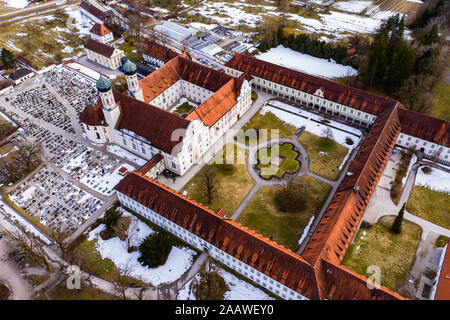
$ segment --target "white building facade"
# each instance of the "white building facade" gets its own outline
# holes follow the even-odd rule
[[[219,248],[183,228],[136,201],[128,197],[124,194],[116,191],[119,200],[122,205],[129,208],[158,226],[201,251],[207,250],[210,256],[219,262],[225,265],[243,276],[268,290],[280,297],[287,300],[308,300],[307,298],[277,281],[271,278],[245,263],[223,251]]]

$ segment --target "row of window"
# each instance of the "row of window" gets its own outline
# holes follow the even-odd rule
[[[185,229],[157,214],[141,204],[119,193],[118,192],[119,199],[122,204],[129,207],[154,223],[159,225],[180,238],[200,249],[203,250],[203,246],[209,249],[210,254],[216,259],[238,272],[249,278],[253,281],[275,293],[285,299],[304,299],[304,297],[269,277],[252,268],[234,257],[213,246],[204,240],[192,234]]]

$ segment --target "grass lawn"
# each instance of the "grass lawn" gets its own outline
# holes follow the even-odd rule
[[[407,210],[411,213],[431,222],[449,229],[450,227],[450,196],[445,192],[434,191],[423,186],[414,186],[414,187],[407,203]]]
[[[8,43],[22,50],[21,54],[32,62],[37,67],[41,68],[56,62],[52,58],[57,54],[61,54],[62,58],[74,56],[83,50],[84,41],[80,36],[76,28],[68,29],[66,23],[70,17],[66,14],[61,12],[54,12],[51,19],[34,19],[0,27],[0,44]],[[72,52],[62,52],[67,48],[71,47]]]
[[[255,183],[249,174],[246,167],[245,160],[247,157],[247,151],[240,147],[234,146],[234,160],[238,159],[240,161],[234,161],[234,163],[232,171],[224,170],[222,166],[215,164],[214,166],[218,174],[218,183],[217,192],[211,204],[207,204],[203,194],[198,190],[199,176],[204,169],[203,169],[187,183],[181,191],[182,192],[187,191],[189,197],[197,201],[206,205],[215,211],[219,208],[223,208],[229,217],[230,217],[251,189]],[[218,161],[222,155],[220,152],[211,160]],[[226,156],[226,147],[231,148],[232,144],[227,144],[224,148],[223,154]]]
[[[180,105],[175,109],[174,113],[180,115],[180,116],[184,114],[188,114],[193,110],[196,108],[188,102],[184,102],[184,103]]]
[[[394,218],[388,218],[384,221],[380,220],[368,230],[359,230],[356,236],[355,241],[349,248],[342,264],[362,275],[367,276],[367,268],[372,265],[378,266],[381,270],[381,284],[395,291],[401,284],[407,280],[415,258],[416,251],[420,241],[422,231],[419,226],[404,220],[402,227],[402,232],[398,235],[394,234],[390,228]]]
[[[83,283],[81,285],[81,289],[79,290],[74,289],[72,290],[67,288],[65,280],[62,280],[55,288],[48,292],[49,297],[53,300],[119,300],[120,297],[115,296],[98,289],[94,288]]]
[[[300,165],[299,161],[295,159],[299,153],[293,150],[293,145],[289,143],[285,143],[281,145],[276,144],[269,149],[267,148],[263,148],[258,151],[257,157],[260,162],[258,163],[257,168],[261,170],[261,177],[268,179],[274,175],[280,178],[286,173],[294,173],[299,169]],[[271,163],[272,158],[278,156],[276,155],[280,155],[283,159],[281,165],[277,166]],[[276,151],[274,148],[278,148],[280,149]]]
[[[434,117],[448,121],[450,121],[450,113],[449,109],[450,103],[450,84],[443,81],[440,81],[433,89],[432,93],[434,100],[434,105],[429,114]],[[447,68],[449,71],[450,73],[450,68]]]
[[[263,115],[258,113],[251,118],[248,124],[243,127],[242,129],[245,134],[249,135],[249,137],[242,137],[244,136],[238,134],[237,137],[238,141],[244,141],[244,138],[247,145],[255,145],[261,142],[266,140],[271,139],[272,135],[271,130],[279,129],[279,137],[290,137],[294,135],[297,130],[297,128],[280,120],[277,116],[270,112],[267,112]],[[246,132],[250,129],[257,130],[253,132]],[[264,130],[260,133],[258,132],[262,129]]]
[[[48,275],[43,275],[32,274],[28,275],[28,278],[31,282],[34,288],[40,285],[49,279],[51,277]]]
[[[126,42],[123,42],[118,45],[118,47],[119,49],[124,51],[125,55],[131,59],[136,61],[140,61],[142,60],[142,56],[139,52],[136,47],[133,46]]]
[[[117,271],[117,268],[113,262],[113,261],[107,258],[103,259],[100,254],[97,250],[96,245],[97,241],[96,239],[89,241],[86,236],[82,236],[76,240],[66,254],[68,261],[80,262],[80,268],[84,271],[91,273],[108,281],[114,281],[114,277]]]
[[[324,138],[305,131],[301,133],[301,134],[298,140],[305,148],[307,150],[310,160],[310,165],[309,167],[310,171],[331,180],[338,180],[340,173],[339,167],[346,156],[348,152],[348,148],[345,147],[332,140],[326,141],[328,140]]]
[[[319,211],[323,205],[331,189],[328,185],[313,178],[305,176],[300,178],[300,182],[304,185],[304,189],[307,190],[307,196],[308,202],[305,210],[297,213],[283,213],[277,210],[274,204],[274,192],[276,187],[262,187],[250,202],[237,221],[253,230],[294,251],[298,249],[298,241],[302,234],[312,215]]]

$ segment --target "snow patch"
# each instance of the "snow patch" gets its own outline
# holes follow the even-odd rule
[[[268,62],[280,65],[303,72],[310,74],[327,78],[333,78],[357,75],[357,71],[353,68],[349,66],[345,66],[341,64],[338,64],[332,60],[331,61],[295,51],[280,45],[279,46],[257,56],[257,58]]]

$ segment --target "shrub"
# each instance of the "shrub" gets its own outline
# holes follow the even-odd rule
[[[234,165],[232,164],[225,163],[223,164],[216,164],[217,168],[221,170],[222,172],[227,173],[232,173],[234,170]]]
[[[170,240],[164,234],[160,233],[153,233],[146,238],[140,246],[139,249],[141,256],[137,259],[141,264],[149,267],[150,268],[155,268],[164,264],[166,261],[172,248]]]
[[[253,101],[257,100],[258,96],[256,92],[254,91],[252,91],[251,94],[251,100]]]
[[[424,167],[422,168],[421,169],[424,174],[430,174],[432,170],[430,167]]]
[[[115,226],[118,220],[122,215],[122,213],[114,208],[111,208],[107,210],[103,219],[104,224],[105,224],[107,229],[110,229]]]
[[[208,261],[202,269],[199,274],[201,279],[198,280],[194,279],[192,286],[193,292],[197,300],[224,300],[224,295],[229,289],[229,288],[223,278],[218,272],[219,270],[218,266],[210,261]]]
[[[449,238],[444,236],[440,235],[437,239],[435,243],[435,246],[436,248],[445,247],[449,241]]]

